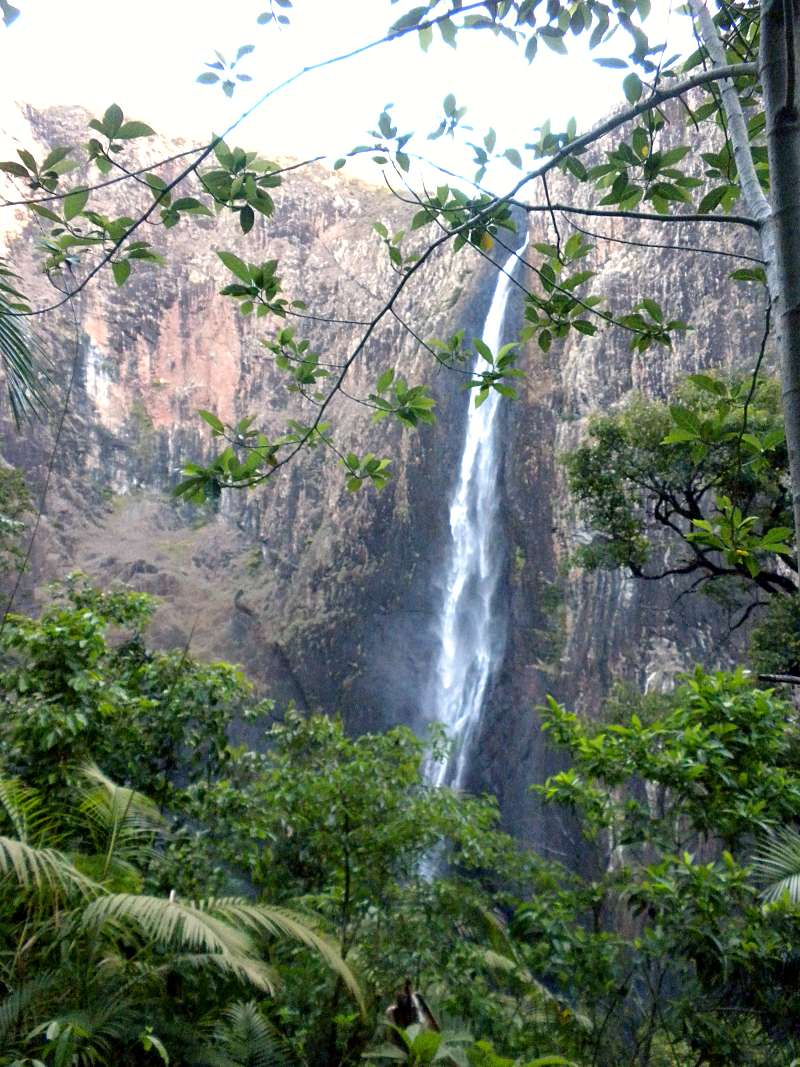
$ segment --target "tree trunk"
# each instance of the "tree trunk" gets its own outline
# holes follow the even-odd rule
[[[771,236],[774,240],[776,289],[773,300],[778,326],[778,346],[781,368],[783,408],[791,478],[796,541],[800,541],[800,94],[800,6],[796,0],[763,0],[762,9],[759,74],[764,93],[771,188]]]

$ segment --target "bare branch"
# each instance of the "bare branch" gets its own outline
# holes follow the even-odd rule
[[[630,219],[638,221],[651,221],[661,223],[720,223],[746,226],[758,230],[761,225],[755,218],[738,215],[685,214],[675,215],[608,209],[579,207],[575,205],[558,203],[539,205],[534,205],[509,197],[506,202],[529,213],[538,213],[549,212],[551,208],[566,214],[577,214],[598,217]]]
[[[574,230],[594,239],[631,246],[653,249],[687,252],[719,256],[748,261],[763,265],[765,261],[759,257],[701,246],[672,244],[649,241],[641,241],[613,236],[585,228],[580,226],[568,217],[568,213],[563,211],[568,223]]]

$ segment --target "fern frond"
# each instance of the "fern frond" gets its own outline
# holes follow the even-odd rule
[[[292,1067],[299,1062],[291,1047],[263,1015],[254,1001],[235,1003],[227,1007],[223,1014],[223,1021],[216,1026],[213,1035],[213,1048],[201,1051],[196,1062],[207,1067]]]

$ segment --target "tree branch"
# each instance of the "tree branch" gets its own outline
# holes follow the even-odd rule
[[[390,41],[420,30],[432,27],[454,15],[459,15],[483,6],[484,0],[450,9],[443,14],[414,26],[391,32],[378,39],[330,58],[305,66],[268,90],[234,120],[225,130],[200,152],[195,161],[179,173],[158,195],[148,210],[135,221],[67,297],[50,306],[26,312],[8,312],[9,317],[28,317],[56,310],[80,293],[102,268],[108,264],[127,239],[146,222],[167,194],[198,168],[220,142],[236,129],[268,100],[307,74],[339,63],[362,54]]]
[[[652,221],[662,223],[695,223],[700,222],[723,223],[746,226],[758,230],[761,225],[756,219],[739,215],[685,214],[677,215],[664,215],[653,213],[595,208],[585,208],[567,204],[557,203],[550,205],[532,205],[510,197],[506,202],[529,213],[538,213],[549,212],[551,208],[566,214],[577,214],[598,217],[630,219],[640,221]]]
[[[697,87],[727,78],[757,74],[757,65],[753,63],[742,63],[724,66],[701,72],[674,85],[669,89],[660,89],[653,93],[645,100],[621,111],[570,142],[551,156],[537,168],[524,175],[506,195],[498,198],[497,203],[507,203],[526,185],[559,166],[566,158],[583,150],[598,140],[646,112],[651,111],[671,99],[682,96]]]
[[[568,224],[576,231],[594,239],[614,243],[643,248],[687,252],[709,255],[714,255],[748,261],[763,265],[765,261],[759,257],[701,246],[671,244],[647,241],[641,241],[613,236],[582,227],[567,217]],[[562,212],[566,217],[568,212]]]
[[[765,682],[773,684],[800,685],[800,677],[792,675],[776,674],[765,673],[756,675],[759,682]]]

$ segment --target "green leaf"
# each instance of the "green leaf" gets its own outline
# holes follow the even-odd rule
[[[219,75],[209,71],[201,74],[197,77],[196,81],[201,84],[213,84],[219,81]]]
[[[494,363],[494,359],[491,350],[485,342],[478,338],[473,338],[473,346],[476,352],[487,362],[493,365]]]
[[[81,213],[87,204],[89,197],[89,191],[84,189],[74,191],[65,197],[63,204],[64,218],[69,221]]]
[[[212,429],[216,434],[224,434],[224,425],[220,419],[213,413],[205,409],[198,410],[198,414]]]
[[[22,161],[31,173],[35,174],[39,172],[34,158],[30,152],[21,149],[16,151]]]
[[[564,42],[564,35],[563,31],[547,26],[543,26],[538,32],[540,37],[550,49],[558,54],[567,55],[567,48]]]
[[[785,542],[790,540],[793,533],[792,529],[785,527],[775,527],[763,534],[761,538],[761,542],[764,546],[776,542]]]
[[[218,250],[217,255],[226,267],[237,277],[247,285],[252,285],[252,277],[248,265],[231,252]]]
[[[724,383],[708,375],[699,374],[688,375],[688,380],[698,388],[713,395],[720,396],[725,396],[727,393],[727,389]]]
[[[457,48],[456,33],[456,28],[453,22],[448,18],[444,18],[439,21],[437,25],[446,44],[453,48]]]
[[[66,159],[71,149],[67,147],[59,146],[50,151],[43,162],[41,167],[42,173],[55,168]]]
[[[144,137],[155,136],[155,132],[150,126],[145,123],[137,121],[129,121],[120,126],[115,135],[116,139],[126,140]]]
[[[699,436],[701,425],[697,415],[688,409],[672,403],[669,408],[672,419],[676,426],[682,429],[693,432],[695,436]]]
[[[418,25],[425,17],[428,13],[428,7],[424,6],[414,8],[394,23],[390,28],[389,33],[391,34],[410,29]]]
[[[698,213],[703,214],[710,213],[721,204],[727,193],[730,187],[726,185],[717,187],[709,191],[701,200],[698,206]]]
[[[766,274],[764,269],[760,267],[754,268],[744,268],[735,270],[729,274],[729,279],[740,281],[755,281],[766,285]]]
[[[522,160],[519,151],[513,148],[509,148],[504,151],[503,155],[512,165],[518,169],[522,169]]]
[[[694,431],[680,428],[673,430],[662,439],[662,444],[674,444],[692,442],[698,440],[698,434]]]
[[[123,122],[123,113],[121,108],[117,104],[112,104],[104,114],[102,122],[107,136],[112,140],[116,137]]]
[[[182,197],[175,201],[172,206],[174,211],[183,211],[198,214],[211,215],[211,212],[198,199],[191,197]]]
[[[115,261],[111,263],[113,276],[117,286],[121,287],[125,283],[129,276],[131,271],[131,265],[129,260],[125,259]]]
[[[643,90],[643,86],[639,77],[634,71],[627,75],[623,81],[623,90],[627,99],[630,104],[635,104],[641,97]]]
[[[645,298],[640,302],[640,306],[646,309],[654,321],[660,323],[663,321],[663,313],[660,307],[656,302],[649,298]]]
[[[2,171],[13,175],[17,177],[26,178],[29,176],[28,170],[20,164],[13,161],[6,161],[4,162],[0,162],[0,171]]]
[[[394,368],[389,368],[381,374],[378,379],[376,385],[376,389],[378,393],[381,393],[388,389],[394,379]]]

